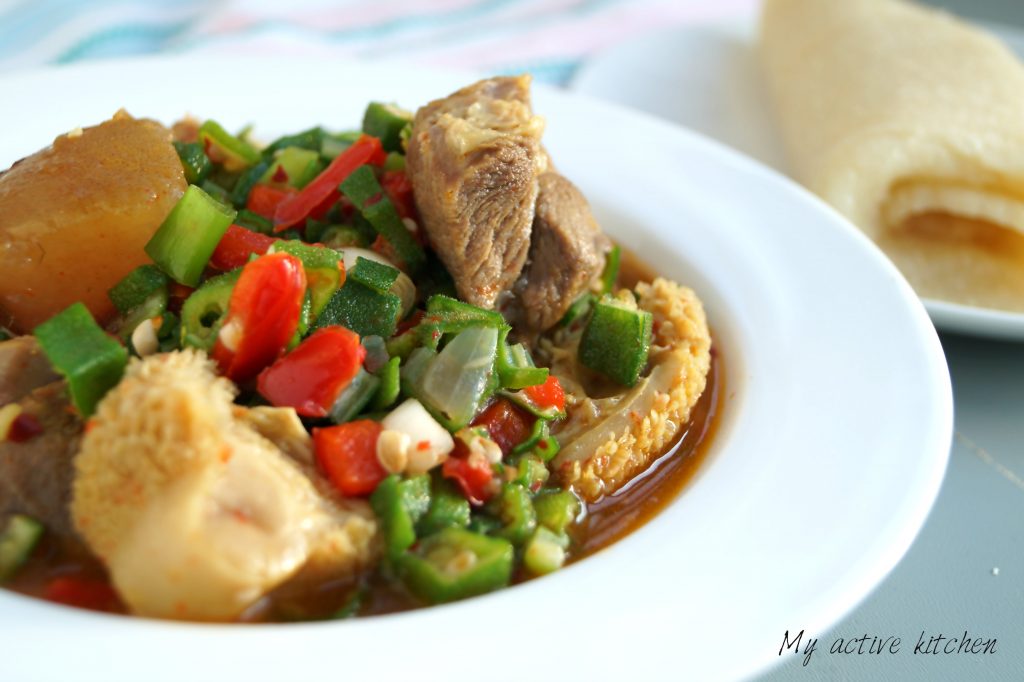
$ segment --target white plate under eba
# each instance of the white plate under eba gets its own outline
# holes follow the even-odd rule
[[[649,523],[614,546],[551,576],[454,605],[355,621],[255,626],[182,624],[88,613],[0,591],[0,679],[153,680],[311,679],[338,673],[350,679],[519,680],[529,677],[596,680],[731,679],[755,674],[773,663],[784,630],[823,631],[860,602],[903,556],[930,510],[945,470],[952,435],[952,389],[938,339],[919,301],[896,270],[864,237],[825,205],[780,175],[712,141],[655,118],[585,97],[537,87],[534,108],[548,120],[545,144],[560,169],[590,197],[605,228],[662,273],[694,288],[705,302],[724,364],[727,399],[708,461],[682,495]],[[47,143],[59,132],[100,121],[124,105],[133,114],[171,121],[186,111],[217,118],[232,130],[252,121],[263,138],[320,124],[339,130],[357,125],[367,100],[396,101],[410,108],[463,86],[466,77],[378,65],[313,60],[183,59],[92,64],[0,77],[6,105],[1,110],[0,167]]]
[[[608,50],[585,63],[573,79],[571,89],[654,114],[712,137],[785,173],[787,169],[786,160],[771,117],[754,50],[754,19],[747,19],[711,24],[697,24],[670,29],[627,42]],[[987,337],[1024,340],[1024,314],[924,298],[924,303],[934,323],[942,330]],[[1020,56],[1024,57],[1024,32],[998,24],[984,24],[984,28],[992,32]]]

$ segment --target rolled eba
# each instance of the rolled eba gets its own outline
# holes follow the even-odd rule
[[[96,405],[108,391],[120,381],[127,363],[127,351],[123,346],[109,336],[95,321],[83,303],[76,303],[37,327],[34,334],[54,368],[66,378],[73,403],[83,417],[88,417],[94,412]]]
[[[635,386],[646,364],[652,335],[653,319],[651,313],[637,308],[634,301],[632,306],[620,299],[605,296],[594,305],[594,310],[581,338],[579,349],[579,361],[585,366],[624,386]]]
[[[217,201],[197,186],[191,184],[145,247],[145,251],[164,272],[177,282],[192,287],[197,285],[208,262],[219,242],[236,216],[236,212]]]
[[[880,244],[921,295],[971,304],[1024,310],[1024,134],[1024,66],[999,39],[946,13],[898,0],[770,0],[763,5],[760,34],[760,58],[792,174]]]

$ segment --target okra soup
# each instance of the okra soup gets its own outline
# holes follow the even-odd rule
[[[684,284],[657,275],[606,236],[583,195],[542,146],[543,120],[531,109],[528,76],[485,79],[410,112],[391,104],[369,102],[359,130],[308,129],[263,144],[249,129],[231,133],[213,120],[182,119],[170,127],[121,112],[97,126],[72,130],[0,175],[0,582],[8,589],[71,606],[149,617],[201,621],[306,621],[379,614],[465,599],[549,574],[629,533],[679,493],[699,463],[713,430],[723,376],[699,298]]]

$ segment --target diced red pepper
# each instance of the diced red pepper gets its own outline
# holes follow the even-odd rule
[[[415,328],[424,317],[426,312],[422,310],[416,310],[406,319],[398,323],[396,330],[396,335],[401,335]]]
[[[497,489],[494,483],[494,473],[493,468],[489,461],[484,456],[471,456],[465,444],[457,438],[455,448],[442,465],[442,475],[456,482],[469,502],[475,505],[482,505],[494,495]]]
[[[293,190],[280,188],[265,184],[256,184],[251,188],[246,205],[247,209],[268,219],[273,220],[276,209],[283,200],[297,193]]]
[[[514,447],[522,442],[529,436],[536,418],[506,399],[498,398],[471,422],[476,426],[485,426],[490,434],[491,439],[501,448],[503,455],[508,456]]]
[[[252,379],[281,355],[297,330],[307,283],[301,261],[287,253],[275,253],[257,259],[245,265],[231,295],[227,313],[212,354],[223,374],[236,383],[243,383]]]
[[[100,611],[116,611],[120,603],[118,596],[110,584],[102,580],[78,577],[65,576],[54,579],[48,584],[44,595],[47,600],[66,605]]]
[[[416,211],[412,184],[405,171],[397,171],[393,170],[383,172],[380,182],[382,188],[395,207],[400,217],[416,219]]]
[[[339,198],[340,192],[337,186],[357,168],[367,164],[382,165],[386,156],[379,139],[364,134],[355,143],[340,154],[321,173],[299,192],[280,202],[274,213],[275,231],[280,232],[301,223],[318,209],[325,210]]]
[[[279,239],[258,233],[240,226],[232,224],[228,228],[218,244],[209,262],[210,266],[221,271],[225,271],[246,265],[253,254],[262,255]]]
[[[545,383],[543,384],[527,387],[522,390],[532,402],[542,409],[554,408],[559,412],[563,412],[565,408],[565,393],[558,380],[554,375],[549,375]]]
[[[345,496],[368,496],[386,476],[387,472],[377,459],[376,450],[377,440],[383,428],[380,423],[365,419],[345,423],[337,426],[313,429],[313,438],[317,460],[321,468],[336,488]]]
[[[366,355],[366,349],[361,345],[359,335],[343,326],[328,326],[316,331],[291,352],[277,360],[274,364],[261,373],[258,380],[258,392],[274,405],[281,407],[293,407],[299,415],[310,417],[325,417],[341,393],[353,379],[362,365]]]

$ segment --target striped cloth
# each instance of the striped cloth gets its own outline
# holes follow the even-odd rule
[[[565,85],[583,59],[606,47],[650,31],[689,22],[711,21],[753,14],[758,0],[469,0],[0,0],[0,71],[92,59],[168,53],[267,54],[400,60],[411,64],[498,73],[532,72],[539,81]]]

